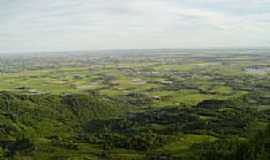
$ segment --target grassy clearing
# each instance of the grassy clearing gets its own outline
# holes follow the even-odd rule
[[[217,140],[217,138],[212,136],[206,135],[200,135],[188,134],[182,135],[184,134],[180,134],[170,143],[157,150],[163,151],[163,152],[172,154],[177,155],[181,154],[189,149],[191,146],[192,145],[196,143],[208,142],[212,142],[216,140]]]

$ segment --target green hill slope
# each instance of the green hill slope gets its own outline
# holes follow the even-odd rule
[[[69,143],[64,141],[70,141],[75,140],[79,135],[82,126],[87,122],[93,119],[107,119],[120,116],[127,111],[127,107],[106,97],[101,97],[98,95],[92,93],[82,94],[65,95],[61,96],[57,95],[42,94],[38,95],[19,94],[8,92],[0,92],[0,140],[3,144],[2,147],[5,152],[6,156],[13,156],[17,154],[27,146],[15,147],[17,141],[22,141],[29,140],[34,147],[38,147],[34,149],[39,153],[38,146],[43,150],[48,146],[60,145],[60,149],[69,146]],[[54,144],[59,143],[61,144]]]

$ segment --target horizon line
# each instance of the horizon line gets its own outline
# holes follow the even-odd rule
[[[118,51],[134,51],[147,50],[151,51],[166,50],[241,50],[264,49],[270,49],[270,46],[262,46],[260,47],[208,47],[192,48],[186,47],[188,48],[134,48],[126,49],[122,48],[108,49],[89,49],[85,50],[83,49],[65,50],[36,50],[30,51],[9,51],[1,52],[0,50],[0,54],[25,54],[44,53],[62,53],[81,52],[99,52]]]

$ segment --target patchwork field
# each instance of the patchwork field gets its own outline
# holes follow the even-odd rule
[[[213,159],[217,158],[230,159],[239,154],[243,147],[253,150],[253,136],[260,132],[266,132],[265,139],[267,139],[267,127],[270,117],[270,50],[146,50],[140,51],[126,50],[125,54],[120,51],[107,51],[103,53],[74,53],[32,54],[21,57],[17,55],[2,56],[0,60],[0,104],[1,109],[0,118],[0,154],[3,158],[22,159],[145,159],[153,160],[180,159],[211,159],[210,152]],[[265,151],[256,153],[247,153],[256,156],[269,156],[268,140],[260,142]],[[236,147],[227,147],[231,145]]]

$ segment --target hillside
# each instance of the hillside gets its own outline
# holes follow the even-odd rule
[[[261,113],[247,106],[246,97],[242,97],[237,100],[206,100],[191,108],[163,108],[159,109],[151,108],[146,109],[142,112],[131,105],[112,98],[102,96],[92,92],[81,94],[52,95],[48,94],[27,94],[8,92],[0,92],[1,120],[1,129],[0,136],[2,157],[14,159],[56,159],[60,158],[69,159],[156,159],[166,157],[162,159],[177,159],[181,158],[192,159],[200,157],[194,157],[192,153],[198,152],[206,157],[215,150],[205,150],[201,151],[199,145],[204,145],[209,142],[210,147],[217,144],[220,147],[229,143],[240,143],[242,148],[242,140],[245,145],[251,132],[260,132],[251,128],[252,125],[263,125],[258,130],[265,128],[267,120],[265,116],[266,112]],[[239,137],[233,141],[229,140],[233,137]],[[230,148],[227,154],[234,152]],[[227,139],[225,143],[218,143]],[[264,157],[265,151],[261,151]]]

